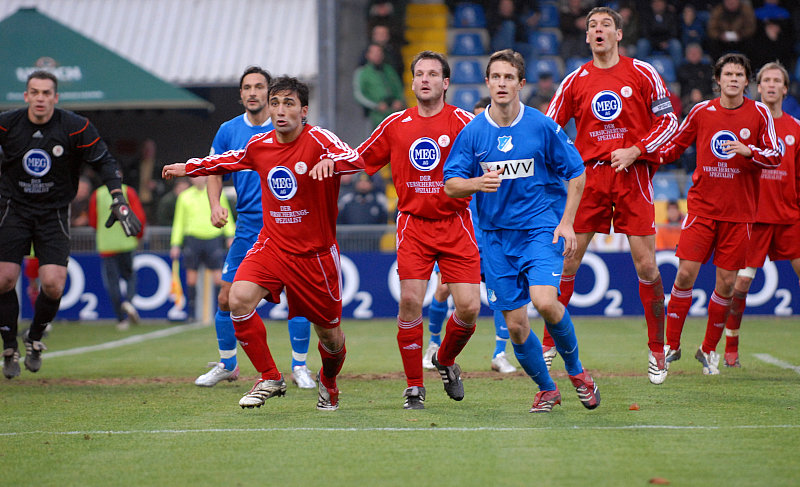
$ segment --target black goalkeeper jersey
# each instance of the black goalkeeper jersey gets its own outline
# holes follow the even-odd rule
[[[15,202],[40,208],[60,208],[69,205],[76,195],[82,164],[87,162],[100,175],[106,184],[119,185],[120,174],[118,165],[94,126],[86,118],[69,111],[56,108],[52,117],[46,124],[38,125],[28,120],[27,107],[0,113],[0,146],[2,150],[2,162],[0,166],[0,196],[11,199]]]

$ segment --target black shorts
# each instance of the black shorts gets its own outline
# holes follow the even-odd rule
[[[224,236],[206,240],[193,237],[185,237],[182,251],[184,260],[183,261],[185,268],[192,270],[197,270],[201,264],[211,270],[217,270],[221,269],[227,253]]]
[[[69,207],[54,209],[37,208],[10,201],[5,197],[0,197],[0,261],[21,264],[24,257],[29,255],[32,246],[40,265],[56,264],[67,267],[70,251],[69,220]]]

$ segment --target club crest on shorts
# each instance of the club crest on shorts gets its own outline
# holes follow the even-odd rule
[[[47,152],[41,149],[31,149],[22,157],[22,162],[25,172],[34,177],[41,177],[47,174],[51,168],[51,164],[52,164],[50,156]]]
[[[735,134],[728,130],[721,130],[714,134],[712,137],[710,145],[712,152],[717,158],[725,160],[731,159],[736,154],[733,152],[729,153],[725,153],[723,149],[723,143],[738,140]]]
[[[269,171],[267,180],[270,191],[278,200],[284,201],[290,199],[296,194],[298,185],[295,177],[291,170],[283,166],[276,166]]]
[[[512,136],[501,136],[497,138],[498,144],[497,146],[499,151],[506,153],[514,148],[512,141]]]
[[[417,169],[421,171],[431,171],[437,167],[441,158],[441,153],[439,145],[432,139],[425,136],[414,141],[409,150],[409,159],[412,165]]]

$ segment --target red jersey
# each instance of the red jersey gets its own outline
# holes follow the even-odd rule
[[[186,171],[189,176],[220,174],[249,169],[257,172],[261,178],[263,217],[264,225],[259,236],[259,241],[263,242],[270,237],[282,251],[294,254],[308,254],[328,251],[336,242],[336,221],[338,213],[337,201],[339,192],[341,174],[358,172],[364,168],[363,160],[355,151],[330,131],[307,124],[294,142],[285,144],[278,142],[274,130],[253,136],[243,150],[233,150],[203,158],[193,158],[186,162]],[[334,177],[325,178],[321,181],[312,179],[307,172],[326,157],[334,161]]]
[[[446,103],[439,113],[431,117],[420,117],[417,106],[389,115],[356,150],[365,160],[365,171],[369,174],[374,174],[387,164],[391,163],[392,178],[398,195],[398,211],[420,217],[437,220],[450,217],[468,207],[471,198],[450,198],[444,192],[443,167],[455,139],[464,126],[472,120],[473,114]]]
[[[779,118],[773,119],[778,140],[778,147],[781,154],[781,165],[774,169],[763,169],[761,173],[760,186],[756,221],[760,223],[787,224],[800,221],[800,171],[798,171],[800,164],[800,121],[785,113]]]
[[[635,145],[643,152],[639,158],[653,163],[658,163],[657,149],[673,135],[678,126],[677,118],[673,111],[666,86],[656,70],[648,63],[620,55],[620,61],[613,67],[606,69],[595,67],[592,60],[568,75],[561,84],[548,107],[547,115],[560,125],[565,126],[571,118],[576,118],[577,134],[574,142],[585,163],[596,161],[609,161],[614,150]]]
[[[756,217],[756,206],[759,190],[759,179],[762,168],[775,168],[780,164],[780,158],[774,124],[769,110],[764,104],[745,98],[742,105],[734,109],[727,109],[721,106],[719,98],[701,102],[694,106],[680,126],[674,138],[659,150],[665,164],[676,160],[688,146],[696,141],[697,155],[697,165],[692,177],[692,186],[688,193],[688,212],[714,220],[734,222],[754,222]],[[747,158],[734,153],[726,154],[721,151],[721,143],[738,139],[752,150],[752,158]]]

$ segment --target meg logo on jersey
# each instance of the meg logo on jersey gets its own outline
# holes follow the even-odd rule
[[[30,175],[36,177],[41,177],[48,173],[51,167],[51,159],[48,153],[41,149],[32,149],[25,153],[22,161],[24,170]]]
[[[296,194],[298,186],[297,181],[293,172],[284,166],[276,166],[269,171],[267,179],[270,191],[278,200],[284,201],[290,199]]]
[[[412,165],[417,169],[421,171],[430,171],[436,168],[440,161],[441,155],[440,146],[432,139],[425,136],[414,141],[409,150],[409,159]]]
[[[592,111],[596,118],[602,121],[606,122],[615,120],[620,114],[622,110],[622,104],[620,96],[614,92],[607,89],[596,94],[593,98],[591,104]]]
[[[721,130],[714,134],[711,140],[710,147],[714,155],[718,158],[725,160],[731,159],[736,154],[733,152],[727,154],[724,150],[723,143],[734,141],[738,140],[733,132],[726,130]]]

